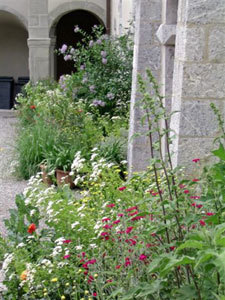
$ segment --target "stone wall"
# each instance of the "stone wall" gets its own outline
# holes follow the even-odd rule
[[[184,164],[188,166],[193,158],[201,158],[204,162],[210,160],[210,151],[213,145],[213,140],[218,132],[216,119],[210,107],[210,102],[214,102],[224,115],[225,93],[225,3],[223,0],[217,0],[213,1],[209,0],[180,0],[179,3],[175,60],[173,86],[173,91],[172,110],[176,110],[181,111],[172,117],[171,126],[177,135],[173,145],[173,150],[175,151],[174,160],[175,165]],[[191,165],[188,170],[191,171]]]

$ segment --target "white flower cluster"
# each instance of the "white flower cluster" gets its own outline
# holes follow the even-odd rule
[[[6,253],[4,257],[4,260],[2,266],[2,270],[6,273],[8,272],[8,268],[12,261],[13,261],[14,257],[14,255],[12,254]]]
[[[81,151],[78,151],[75,155],[74,159],[72,163],[71,168],[72,171],[76,171],[78,173],[83,169],[85,161],[85,159],[81,157]]]

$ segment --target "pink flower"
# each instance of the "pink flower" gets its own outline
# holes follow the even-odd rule
[[[84,258],[86,254],[85,252],[82,252],[82,257]]]
[[[128,213],[128,216],[133,216],[139,213],[137,212],[139,211],[135,211],[131,213]]]
[[[125,260],[125,266],[127,266],[131,265],[131,262],[129,257],[126,257]]]
[[[97,297],[97,293],[95,291],[93,294],[93,297]]]
[[[131,226],[126,229],[126,233],[128,234],[132,231],[134,227]]]
[[[119,213],[117,216],[119,217],[123,217],[125,215],[123,213]]]
[[[204,220],[200,220],[199,222],[201,226],[205,226],[206,224]]]
[[[126,239],[125,242],[126,242],[132,246],[135,246],[137,242],[133,239]]]
[[[185,188],[186,185],[181,184],[178,186],[182,189]]]
[[[190,199],[200,199],[200,196],[190,196]]]
[[[117,234],[124,234],[126,232],[124,231],[117,231]]]
[[[115,204],[111,203],[113,204],[108,204],[107,207],[111,208],[115,207]]]
[[[112,220],[109,218],[106,218],[102,219],[102,222],[106,222]]]
[[[111,283],[112,281],[112,279],[108,279],[107,281],[106,279],[106,283]]]
[[[143,254],[142,253],[139,257],[139,260],[143,261],[147,259],[147,256]]]
[[[101,236],[105,237],[103,236],[108,236],[110,234],[107,232],[103,232],[102,231]]]
[[[156,236],[156,233],[152,233],[151,236],[154,237]]]
[[[133,210],[137,210],[139,208],[136,206],[132,206],[134,207],[131,207],[125,210],[127,212],[129,212]]]
[[[68,239],[69,240],[64,240],[63,243],[68,244],[72,242],[72,240]]]
[[[117,220],[113,222],[113,224],[117,224],[120,223],[120,220]]]
[[[91,265],[96,263],[96,259],[92,259],[88,261],[87,260],[87,264],[91,264]]]
[[[202,208],[202,206],[203,205],[199,204],[195,207],[200,208]]]
[[[200,180],[195,178],[191,180],[194,182],[198,182]]]
[[[191,204],[192,207],[196,207],[196,203],[195,202]]]
[[[196,163],[200,161],[200,159],[198,158],[194,159],[193,158],[192,162]]]
[[[206,213],[207,216],[211,216],[215,215],[215,213],[209,212]]]
[[[62,258],[64,259],[68,259],[71,255],[66,255]]]
[[[119,187],[118,190],[121,191],[125,190],[127,187],[125,186],[121,186],[123,187]]]
[[[105,229],[110,229],[114,226],[112,225],[107,224],[102,227]]]
[[[89,275],[88,282],[89,284],[93,282],[91,281],[94,281],[94,277],[91,275]]]
[[[190,193],[190,191],[188,190],[184,190],[185,195],[186,194]]]
[[[114,268],[119,269],[121,268],[121,265],[118,265]]]

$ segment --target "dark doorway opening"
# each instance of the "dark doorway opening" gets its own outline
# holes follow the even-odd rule
[[[74,28],[77,24],[81,29],[90,34],[94,25],[103,25],[102,23],[96,16],[89,12],[84,10],[77,10],[69,13],[63,16],[59,21],[56,28],[56,38],[57,36],[56,45],[57,49],[61,48],[63,44],[70,46],[76,47],[76,45],[82,38],[80,33],[74,33]],[[75,71],[75,69],[72,61],[65,61],[62,55],[57,56],[56,75],[58,80],[62,74],[70,74]]]

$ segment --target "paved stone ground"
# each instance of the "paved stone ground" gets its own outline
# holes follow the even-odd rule
[[[6,235],[6,233],[3,220],[9,215],[8,210],[14,206],[14,201],[16,194],[21,193],[26,185],[26,181],[18,181],[12,173],[12,169],[11,164],[14,160],[15,154],[15,147],[16,125],[17,121],[16,116],[14,111],[4,110],[0,110],[0,234]]]

